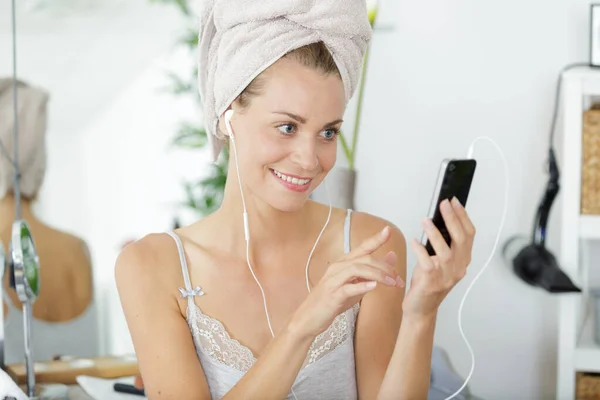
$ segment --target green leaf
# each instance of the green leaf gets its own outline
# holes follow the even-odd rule
[[[164,89],[164,90],[176,95],[180,94],[189,93],[194,93],[194,86],[189,81],[185,81],[179,76],[172,72],[167,72],[167,76],[171,81],[171,87],[168,89]]]
[[[218,189],[223,189],[225,186],[226,176],[222,175],[216,175],[204,179],[200,181],[200,185],[204,187],[210,187]]]
[[[172,143],[174,146],[186,148],[202,148],[206,145],[208,140],[206,130],[188,123],[183,123],[180,127]]]
[[[198,33],[197,29],[194,29],[190,28],[186,33],[181,36],[177,42],[181,45],[182,45],[191,49],[191,50],[195,50],[197,48],[199,39]]]

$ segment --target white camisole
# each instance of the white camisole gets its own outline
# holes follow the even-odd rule
[[[311,345],[302,367],[292,387],[297,400],[328,399],[352,400],[357,398],[354,350],[354,336],[355,324],[359,309],[359,303],[337,316],[327,330],[317,336]],[[187,319],[198,356],[206,377],[212,398],[220,399],[234,386],[255,363],[256,359],[251,350],[231,337],[221,322],[203,313],[194,301],[194,297],[204,295],[200,286],[192,287],[189,276],[184,248],[180,239],[173,231],[167,232],[177,243],[185,286],[179,289],[183,297],[188,299]],[[351,210],[348,210],[344,226],[344,250],[347,254],[350,250],[350,222]],[[295,400],[291,391],[286,399]]]

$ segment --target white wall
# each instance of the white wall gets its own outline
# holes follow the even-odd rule
[[[178,150],[170,147],[170,143],[179,122],[184,119],[190,121],[198,118],[198,111],[192,101],[181,100],[175,101],[171,95],[160,95],[158,90],[168,85],[163,70],[182,70],[181,66],[190,65],[186,54],[168,52],[154,62],[127,87],[107,110],[96,118],[84,133],[86,139],[83,145],[83,169],[87,172],[85,185],[85,203],[89,238],[95,254],[97,283],[102,295],[105,325],[104,330],[108,341],[103,345],[107,352],[121,354],[134,351],[132,346],[114,283],[113,267],[122,244],[129,239],[137,239],[151,232],[162,232],[172,228],[174,217],[183,222],[190,218],[177,203],[183,201],[182,180],[202,176],[209,162],[207,153]]]
[[[563,65],[575,61],[587,61],[589,0],[484,2],[475,0],[435,0],[424,2],[397,0],[384,2],[385,21],[394,24],[394,32],[375,34],[361,135],[359,139],[357,208],[382,215],[401,227],[408,238],[421,236],[420,220],[425,216],[440,161],[444,158],[465,156],[471,140],[479,135],[491,136],[503,148],[509,163],[511,186],[508,215],[502,239],[517,232],[529,234],[534,211],[546,181],[544,166],[556,78]],[[468,296],[463,314],[464,330],[476,354],[476,368],[470,385],[475,394],[487,399],[548,399],[553,397],[556,376],[557,298],[526,286],[502,262],[498,253]],[[470,357],[458,330],[457,315],[459,303],[468,285],[488,257],[497,231],[503,204],[503,172],[501,160],[491,145],[480,141],[475,153],[479,163],[468,210],[478,229],[472,265],[468,276],[453,292],[441,308],[435,341],[447,350],[460,373],[466,376],[470,367]],[[560,199],[554,206],[550,228],[550,246],[557,247]],[[409,267],[414,266],[415,256],[409,254]]]
[[[529,233],[533,212],[546,179],[543,169],[556,75],[565,63],[587,59],[588,0],[483,2],[472,0],[414,2],[406,0],[384,0],[380,22],[394,29],[375,32],[357,159],[358,172],[357,209],[379,214],[402,228],[407,238],[420,236],[420,221],[426,212],[440,159],[464,155],[471,140],[481,134],[494,138],[505,151],[509,162],[511,185],[509,212],[502,239],[516,232]],[[49,137],[50,167],[40,206],[46,220],[83,236],[91,243],[95,259],[98,289],[107,295],[102,301],[106,351],[120,353],[132,350],[112,285],[112,267],[120,242],[128,237],[169,228],[180,177],[200,172],[206,156],[162,152],[179,118],[197,114],[191,102],[176,103],[155,93],[164,66],[184,66],[185,55],[169,53],[174,35],[182,26],[175,14],[163,7],[148,7],[145,1],[114,2],[91,17],[74,17],[56,22],[22,15],[19,65],[23,77],[49,88],[53,92]],[[486,399],[552,399],[556,367],[556,298],[522,284],[496,256],[469,296],[464,311],[464,329],[475,351],[477,366],[470,385],[476,394]],[[502,205],[502,171],[500,159],[491,146],[482,141],[474,153],[480,161],[468,209],[479,230],[470,275],[459,285],[441,308],[435,342],[447,349],[454,365],[466,377],[471,359],[460,337],[456,321],[459,302],[470,280],[481,267],[493,245]],[[0,9],[0,54],[10,54],[8,7]],[[550,245],[557,245],[559,199],[551,220]],[[10,59],[0,55],[0,74],[10,74]],[[415,262],[409,253],[409,267]]]

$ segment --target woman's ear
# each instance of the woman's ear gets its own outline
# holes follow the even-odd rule
[[[228,112],[228,111],[232,110],[231,106],[221,114],[219,118],[217,127],[218,131],[217,133],[219,138],[228,138],[229,136],[227,126],[225,121],[225,117]]]
[[[228,136],[226,126],[225,127],[224,115],[221,115],[218,121],[217,128],[218,129],[217,136],[222,138],[226,138]]]
[[[226,137],[232,137],[233,139],[233,130],[231,124],[231,120],[233,116],[234,112],[232,108],[228,108],[230,109],[226,110],[219,120],[219,129],[222,129],[221,132]]]

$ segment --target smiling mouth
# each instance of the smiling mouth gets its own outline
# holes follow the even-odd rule
[[[276,170],[272,169],[271,168],[271,172],[282,181],[288,184],[295,185],[300,187],[308,185],[312,180],[313,179],[307,178],[300,178],[287,175],[284,174]]]

